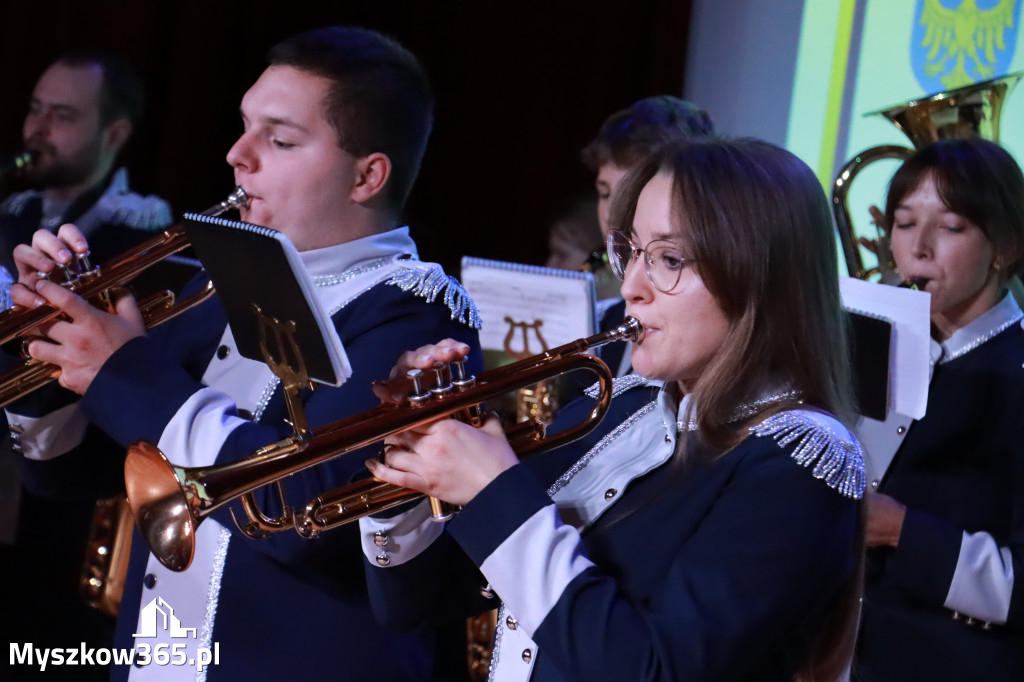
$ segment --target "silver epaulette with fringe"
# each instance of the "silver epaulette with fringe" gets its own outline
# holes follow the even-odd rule
[[[844,496],[856,499],[862,498],[865,487],[865,476],[863,452],[858,442],[838,433],[827,425],[820,422],[804,411],[794,410],[779,413],[750,428],[751,433],[757,436],[771,436],[782,448],[797,441],[797,445],[791,456],[801,466],[812,469],[813,476],[821,480]]]
[[[617,396],[625,391],[648,382],[647,379],[635,373],[614,378],[612,385],[612,397]],[[591,398],[597,398],[600,391],[600,382],[596,382],[584,389],[584,393]]]
[[[456,279],[447,275],[439,264],[419,263],[416,267],[403,266],[387,280],[387,284],[396,285],[404,291],[424,298],[429,302],[433,302],[440,293],[444,294],[443,302],[451,312],[451,319],[456,320],[476,329],[481,328],[481,318],[478,310],[466,291]]]
[[[154,232],[164,229],[174,221],[168,204],[161,198],[151,195],[143,196],[126,190],[121,193],[105,193],[94,206],[95,215],[94,219],[97,224],[109,223],[128,226],[135,229]]]

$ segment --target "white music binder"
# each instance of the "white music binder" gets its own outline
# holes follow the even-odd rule
[[[461,282],[479,308],[482,321],[480,338],[483,349],[489,351],[535,354],[545,349],[539,346],[542,338],[548,349],[594,334],[596,329],[596,292],[593,274],[587,273],[470,257],[463,257],[461,265]]]
[[[854,278],[840,278],[840,288],[843,305],[847,310],[886,320],[893,326],[889,363],[889,410],[917,419],[923,417],[926,410],[930,377],[930,293],[874,283]]]

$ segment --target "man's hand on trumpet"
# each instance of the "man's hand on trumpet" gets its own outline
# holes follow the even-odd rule
[[[100,310],[66,288],[49,280],[47,276],[59,265],[69,265],[74,257],[72,251],[79,254],[88,252],[88,243],[75,225],[67,224],[61,227],[57,235],[41,229],[34,234],[32,245],[18,245],[13,252],[20,281],[10,290],[13,304],[31,309],[47,303],[64,312],[64,318],[55,321],[41,331],[44,338],[33,339],[27,346],[28,355],[39,360],[57,365],[61,368],[60,385],[80,394],[86,391],[101,367],[114,352],[132,338],[145,335],[145,324],[133,297],[124,289],[112,291],[115,315]]]
[[[423,427],[405,431],[385,440],[385,461],[369,460],[366,465],[377,479],[403,487],[413,489],[456,505],[465,505],[502,472],[518,463],[518,458],[510,447],[497,417],[492,414],[479,429],[448,417]],[[449,339],[404,353],[392,371],[388,381],[375,384],[374,390],[381,399],[390,402],[400,402],[412,384],[404,377],[410,369],[428,370],[437,362],[446,362],[465,357],[469,351],[468,345]]]
[[[35,283],[40,279],[48,279],[58,266],[71,266],[75,254],[87,254],[89,250],[88,243],[81,231],[73,224],[68,223],[61,226],[56,234],[41,229],[34,232],[31,245],[21,244],[15,247],[13,254],[18,271],[18,282],[34,290]]]

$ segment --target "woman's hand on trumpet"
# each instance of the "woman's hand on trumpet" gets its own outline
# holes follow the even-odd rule
[[[48,303],[64,313],[64,317],[41,329],[42,338],[32,340],[27,346],[28,355],[41,361],[58,365],[61,369],[59,384],[80,394],[85,392],[106,360],[129,339],[145,335],[145,324],[133,297],[124,289],[112,291],[115,315],[100,310],[68,289],[40,275],[51,273],[55,265],[68,265],[73,257],[71,252],[84,253],[89,249],[86,240],[75,226],[67,224],[55,235],[44,230],[36,231],[31,245],[20,245],[13,251],[19,274],[19,282],[11,290],[11,302],[30,309]]]
[[[373,475],[383,481],[422,492],[450,503],[464,505],[471,500],[499,474],[518,463],[518,458],[509,445],[498,418],[492,414],[479,429],[448,417],[422,427],[408,430],[386,439],[384,462],[369,459],[367,466]],[[393,369],[388,381],[376,384],[374,390],[384,401],[400,402],[412,384],[404,377],[409,369],[430,369],[435,362],[446,362],[465,357],[469,351],[469,346],[450,339],[404,353]]]
[[[372,389],[382,402],[401,403],[411,391],[413,384],[407,377],[407,372],[413,369],[428,370],[437,362],[449,363],[467,356],[470,349],[468,345],[450,338],[446,338],[436,344],[425,345],[414,351],[408,351],[403,354],[392,369],[386,381],[374,381]]]

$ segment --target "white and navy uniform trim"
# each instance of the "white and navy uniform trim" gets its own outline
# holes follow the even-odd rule
[[[858,662],[870,679],[953,679],[1024,680],[1024,590],[1019,579],[1024,572],[1024,424],[1020,416],[1024,397],[1024,333],[1021,310],[1009,293],[997,305],[951,335],[944,343],[932,343],[932,374],[925,417],[917,421],[895,414],[884,423],[864,419],[856,430],[863,438],[871,486],[908,506],[897,548],[872,548],[868,553],[866,596]]]
[[[196,679],[268,679],[425,680],[431,667],[429,634],[400,634],[377,625],[369,611],[355,526],[335,530],[312,542],[288,532],[255,542],[237,533],[228,508],[244,519],[240,505],[233,502],[203,522],[198,531],[196,557],[190,569],[178,574],[161,567],[137,535],[117,635],[118,644],[130,646],[141,608],[158,595],[171,605],[184,627],[197,627],[197,638],[186,642],[191,647],[219,644],[221,665],[209,668]],[[125,446],[137,440],[154,441],[176,466],[201,466],[238,460],[290,434],[284,400],[267,366],[239,356],[219,301],[215,298],[145,336],[131,341],[112,355],[79,403],[81,414]],[[372,380],[386,378],[397,357],[407,349],[449,336],[465,340],[473,347],[470,371],[480,371],[481,359],[476,333],[477,311],[460,286],[433,264],[419,262],[406,227],[301,255],[350,359],[354,375],[340,387],[321,387],[303,396],[306,414],[312,430],[380,404],[370,389]],[[362,450],[289,477],[284,483],[290,504],[302,506],[314,496],[349,483],[369,454]],[[21,447],[27,457],[37,456],[39,435],[47,433],[48,415],[22,421]],[[114,676],[142,680],[181,679],[181,668],[150,666],[146,669],[114,670]],[[309,647],[309,631],[324,633],[352,652],[375,652],[338,658],[330,647]],[[281,511],[274,491],[259,490],[256,499],[269,515]],[[252,656],[253,642],[260,642],[261,656]]]
[[[576,444],[528,460],[500,474],[440,532],[421,507],[389,519],[364,519],[360,521],[374,610],[389,623],[415,628],[462,611],[501,606],[490,680],[532,680],[791,679],[828,608],[855,568],[857,517],[863,474],[857,442],[833,417],[811,410],[793,410],[771,417],[730,453],[710,461],[697,449],[681,471],[672,463],[686,402],[678,407],[656,382],[634,381],[613,400],[611,411],[597,431]],[[821,471],[846,470],[847,476],[815,475],[815,467],[827,460]],[[566,424],[592,404],[567,407]],[[801,435],[784,444],[796,427]],[[807,462],[795,460],[803,447]]]

